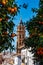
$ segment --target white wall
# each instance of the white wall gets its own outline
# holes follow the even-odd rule
[[[21,58],[19,56],[15,56],[14,59],[14,65],[21,65]]]
[[[30,52],[28,51],[32,49],[30,48],[28,49],[22,49],[21,52],[21,58],[22,60],[25,56],[25,63],[27,63],[27,65],[34,65],[33,62],[32,58],[33,60],[33,54]]]

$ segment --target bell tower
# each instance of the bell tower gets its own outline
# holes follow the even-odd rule
[[[21,53],[21,49],[24,48],[24,44],[23,41],[25,37],[25,26],[23,24],[22,19],[21,19],[19,24],[17,28],[17,53],[21,54],[19,53]]]

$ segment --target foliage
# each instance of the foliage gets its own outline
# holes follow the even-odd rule
[[[15,0],[0,0],[0,52],[4,51],[2,50],[7,50],[9,48],[10,49],[14,49],[14,45],[12,45],[12,41],[14,41],[13,37],[11,37],[11,34],[14,33],[14,27],[15,25],[13,21],[13,17],[18,14],[16,13],[19,11],[19,7],[18,6],[15,2]]]
[[[24,42],[26,47],[31,47],[31,51],[32,51],[32,53],[34,53],[34,56],[36,61],[39,61],[40,62],[40,65],[43,64],[43,50],[42,51],[41,50],[39,54],[37,54],[37,50],[38,50],[38,48],[42,47],[43,48],[43,0],[40,0],[40,2],[39,2],[39,9],[34,9],[34,8],[32,8],[33,12],[36,12],[37,13],[36,16],[31,19],[30,19],[31,20],[26,22],[26,29],[27,29],[27,31],[29,32],[29,37],[25,38]],[[39,51],[38,52],[39,52]]]

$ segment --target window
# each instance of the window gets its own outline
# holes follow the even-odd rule
[[[21,38],[21,34],[19,37]]]
[[[19,43],[19,48],[21,45],[21,43]]]

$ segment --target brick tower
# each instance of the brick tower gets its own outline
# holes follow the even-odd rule
[[[21,53],[21,49],[24,48],[24,44],[23,41],[25,37],[25,26],[23,24],[22,19],[21,19],[19,24],[17,28],[17,53],[21,54],[19,53]]]

